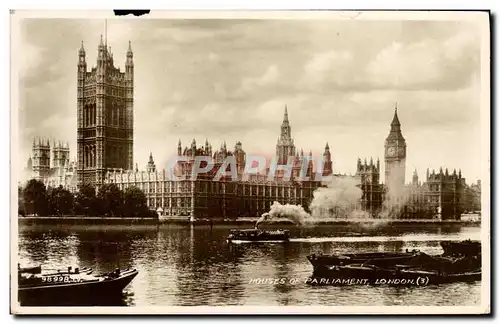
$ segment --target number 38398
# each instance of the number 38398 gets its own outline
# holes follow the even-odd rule
[[[64,283],[75,282],[80,282],[83,280],[80,278],[72,278],[68,276],[46,276],[48,277],[43,277],[42,280],[44,282],[51,283],[66,282]]]

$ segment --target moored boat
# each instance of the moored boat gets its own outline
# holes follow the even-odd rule
[[[253,229],[232,230],[227,238],[228,242],[285,242],[289,241],[289,231],[280,229],[276,230],[261,230],[257,228]]]
[[[444,255],[463,255],[472,256],[481,254],[481,242],[479,241],[466,240],[458,242],[445,241],[439,242],[444,251]]]
[[[359,264],[351,264],[344,266],[333,266],[329,267],[329,273],[323,272],[322,275],[312,275],[306,282],[311,285],[351,285],[355,284],[386,285],[402,285],[423,286],[454,282],[464,282],[481,280],[481,269],[472,269],[465,271],[448,273],[437,270],[411,269],[394,269],[380,268],[375,266]]]
[[[314,272],[317,273],[331,266],[340,266],[361,263],[368,263],[379,266],[391,266],[399,263],[403,263],[414,257],[418,251],[409,251],[405,252],[374,252],[352,253],[325,255],[312,254],[306,257],[313,266]]]
[[[21,305],[58,305],[62,302],[72,305],[80,302],[91,301],[94,299],[111,298],[121,295],[123,289],[137,276],[138,271],[133,269],[122,271],[119,268],[112,272],[97,276],[91,275],[91,269],[83,272],[77,271],[58,272],[47,274],[28,272],[23,272],[21,268],[18,274],[18,298]]]
[[[335,265],[329,265],[316,269],[311,278],[317,278],[309,280],[311,284],[344,284],[351,279],[361,281],[365,284],[404,284],[424,286],[430,284],[435,284],[458,281],[481,280],[481,266],[480,257],[456,257],[434,256],[428,255],[424,253],[419,253],[408,260],[391,264],[377,264],[371,260],[361,263],[355,263]]]

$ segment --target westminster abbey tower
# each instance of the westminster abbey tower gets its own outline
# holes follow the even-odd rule
[[[125,69],[124,73],[114,66],[113,57],[111,50],[101,36],[100,44],[98,45],[97,66],[87,70],[86,55],[83,42],[79,51],[77,93],[77,144],[78,164],[77,169],[78,183],[91,183],[99,187],[104,181],[106,172],[115,169],[133,170],[133,109],[134,73],[133,54],[130,42],[126,56]]]

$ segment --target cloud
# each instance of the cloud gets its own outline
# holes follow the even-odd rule
[[[368,78],[374,86],[380,88],[430,90],[445,89],[458,89],[468,85],[471,75],[477,68],[479,54],[478,43],[468,33],[455,35],[445,41],[433,39],[429,39],[416,43],[405,44],[397,42],[391,44],[382,50],[367,66]]]
[[[439,147],[444,151],[441,163],[453,165],[453,152],[461,151],[471,159],[480,139],[478,134],[469,131],[478,125],[480,87],[477,83],[479,64],[478,33],[474,26],[457,22],[401,21],[380,22],[360,20],[334,21],[296,20],[154,20],[108,20],[108,45],[112,47],[115,63],[123,69],[128,40],[132,41],[135,67],[134,112],[134,158],[140,166],[146,165],[150,150],[159,166],[167,155],[176,152],[178,138],[191,141],[194,136],[203,142],[207,136],[216,148],[225,139],[230,147],[240,139],[246,152],[273,155],[283,116],[284,105],[288,107],[293,136],[298,147],[320,154],[328,140],[341,172],[354,172],[356,156],[371,155],[383,158],[383,144],[392,117],[394,104],[398,102],[403,129],[411,147],[426,158],[425,145],[418,138],[418,134],[453,132],[461,139],[466,132],[471,139],[464,144],[447,142],[452,136],[435,137],[431,151]],[[84,41],[89,69],[96,64],[97,45],[105,27],[102,20],[28,20],[23,25],[20,56],[24,77],[20,81],[20,121],[23,156],[28,156],[33,135],[55,135],[76,143],[76,74],[77,57],[80,41]],[[477,173],[479,163],[466,162],[470,173]],[[77,154],[72,146],[72,156]]]
[[[261,75],[257,77],[243,78],[241,86],[237,91],[237,95],[243,95],[249,92],[256,91],[260,90],[260,88],[268,86],[275,84],[278,80],[280,74],[277,66],[273,64],[268,66],[265,72]]]
[[[303,85],[308,85],[313,88],[325,82],[338,85],[348,82],[353,77],[350,71],[352,71],[352,65],[355,64],[352,54],[347,51],[342,51],[332,50],[330,51],[314,54],[310,60],[306,62],[304,69],[305,71],[305,78],[303,81]]]

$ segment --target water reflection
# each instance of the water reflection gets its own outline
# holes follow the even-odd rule
[[[460,227],[456,226],[424,227],[410,230],[406,227],[380,230],[377,238],[364,237],[375,230],[351,227],[291,228],[292,236],[298,240],[283,244],[228,244],[226,238],[231,228],[223,226],[169,226],[105,226],[56,228],[52,227],[21,227],[20,238],[20,256],[23,264],[42,264],[44,268],[60,269],[72,265],[92,268],[99,273],[110,271],[117,267],[139,269],[139,274],[125,290],[121,300],[94,301],[99,304],[150,306],[186,305],[190,306],[213,305],[456,305],[470,305],[479,302],[480,283],[453,284],[436,287],[371,287],[357,286],[335,287],[311,287],[304,282],[313,269],[306,259],[307,254],[364,251],[400,251],[406,249],[417,249],[434,254],[442,252],[438,239],[461,237],[465,239],[479,233],[479,227]],[[285,282],[255,283],[258,278],[271,280],[285,278]],[[353,235],[354,230],[363,236]]]

